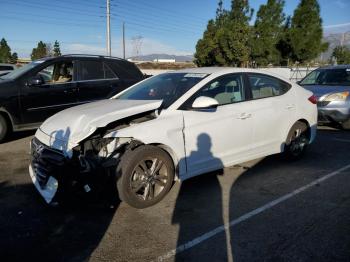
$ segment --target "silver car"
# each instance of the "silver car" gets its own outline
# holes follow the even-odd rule
[[[319,124],[340,124],[345,129],[350,129],[350,65],[339,65],[337,66],[330,66],[319,68],[313,71],[298,83],[305,88],[313,92],[317,99]]]

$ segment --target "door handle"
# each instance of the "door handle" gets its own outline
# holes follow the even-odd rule
[[[251,114],[245,113],[240,114],[237,118],[240,119],[242,119],[243,120],[251,117]]]
[[[295,108],[295,105],[294,104],[290,104],[286,106],[287,107],[285,108],[290,110]]]

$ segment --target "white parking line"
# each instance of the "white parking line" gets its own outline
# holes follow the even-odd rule
[[[316,185],[350,168],[350,164],[349,164],[316,180],[285,195],[270,202],[235,219],[204,234],[186,243],[179,246],[175,249],[171,250],[165,254],[157,258],[156,261],[162,261],[170,258],[175,255],[191,248],[199,244],[228,229],[233,226],[238,224],[267,210],[285,201],[294,196],[299,194]]]
[[[350,143],[350,140],[346,139],[333,138],[333,140],[337,141]]]

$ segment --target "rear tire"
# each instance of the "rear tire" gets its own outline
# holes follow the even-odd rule
[[[0,115],[0,143],[3,142],[6,137],[6,136],[8,133],[9,127],[8,129],[8,124],[4,116],[2,115]]]
[[[307,132],[308,128],[306,124],[302,122],[298,121],[292,127],[289,132],[285,145],[284,153],[287,159],[291,160],[295,160],[301,158],[305,152],[309,143],[309,140]]]
[[[129,150],[125,152],[117,168],[117,188],[120,199],[133,207],[141,209],[154,205],[164,198],[169,191],[173,183],[174,177],[174,165],[172,159],[165,151],[158,147],[149,145],[144,145],[133,150]]]
[[[344,122],[341,124],[343,129],[348,130],[350,130],[350,119],[348,119],[348,120]]]

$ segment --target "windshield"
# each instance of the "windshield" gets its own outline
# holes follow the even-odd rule
[[[27,72],[34,67],[43,62],[45,61],[43,60],[37,60],[18,68],[3,76],[1,76],[1,79],[14,79],[23,74]]]
[[[300,83],[302,85],[341,85],[350,86],[350,69],[317,69],[305,77]]]
[[[163,100],[163,107],[167,108],[191,88],[205,78],[208,74],[192,73],[164,73],[166,74],[161,74],[146,80],[140,83],[135,85],[131,88],[116,98],[116,99],[137,100]]]

